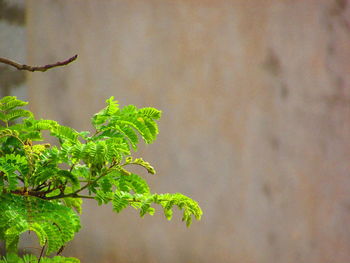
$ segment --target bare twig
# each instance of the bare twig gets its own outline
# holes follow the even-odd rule
[[[14,67],[18,69],[19,70],[25,70],[33,72],[36,71],[44,72],[52,68],[66,65],[72,62],[77,59],[78,55],[76,55],[66,60],[61,62],[57,62],[53,64],[49,64],[44,66],[31,66],[23,64],[20,64],[11,60],[4,58],[0,57],[0,63],[3,63]]]

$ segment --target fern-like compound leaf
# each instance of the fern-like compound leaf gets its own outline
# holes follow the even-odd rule
[[[23,256],[22,258],[15,254],[11,253],[10,253],[5,256],[0,258],[0,263],[38,263],[39,261],[37,257],[33,255],[29,254]],[[58,256],[56,256],[51,258],[47,257],[41,257],[40,262],[41,263],[80,263],[79,259],[74,258]]]
[[[130,198],[132,198],[132,195],[126,192],[120,191],[116,191],[113,197],[112,203],[113,205],[113,210],[118,213],[119,213],[124,209],[127,207],[128,207]]]
[[[150,163],[145,161],[141,158],[137,158],[133,159],[132,157],[127,157],[125,161],[125,165],[132,164],[138,165],[143,167],[144,168],[148,171],[148,173],[152,174],[156,174],[156,172],[152,165]]]
[[[192,222],[192,216],[193,216],[198,220],[200,220],[202,215],[202,211],[197,202],[188,197],[184,195],[179,193],[174,193],[176,194],[161,194],[156,196],[154,200],[156,204],[157,203],[160,204],[164,209],[165,216],[166,216],[168,220],[170,220],[172,215],[172,212],[170,212],[173,206],[177,206],[179,209],[183,210],[183,215],[182,220],[185,221],[187,226],[190,226]]]
[[[147,116],[148,117],[155,120],[159,120],[161,116],[161,111],[151,107],[144,107],[146,108],[141,108],[139,111],[140,115],[144,116],[145,117]]]
[[[15,110],[11,110],[6,113],[2,112],[2,116],[1,114],[0,119],[1,120],[5,122],[11,121],[22,117],[31,117],[32,115],[32,113],[30,111],[21,109],[13,109]]]
[[[146,181],[146,180],[135,174],[131,174],[129,175],[121,175],[119,179],[116,184],[119,191],[128,192],[132,191],[133,193],[140,194],[148,194],[150,193],[150,189]]]
[[[57,176],[61,178],[59,179],[65,179],[66,181],[71,183],[71,185],[76,187],[79,186],[79,182],[78,177],[69,171],[67,170],[60,170],[57,172]]]
[[[56,137],[64,142],[65,141],[76,142],[79,135],[79,133],[70,127],[64,126],[59,125],[51,129],[51,135],[55,137]]]
[[[80,223],[79,218],[70,208],[34,197],[30,197],[18,196],[10,194],[0,194],[0,212],[2,216],[0,218],[0,236],[5,236],[8,247],[13,246],[13,243],[18,243],[18,238],[23,232],[31,230],[37,233],[38,236],[42,243],[48,243],[47,253],[49,254],[57,250],[73,238],[75,233],[80,229]]]
[[[171,220],[173,213],[172,208],[176,206],[183,211],[183,215],[182,219],[188,227],[191,225],[193,216],[196,220],[200,220],[202,215],[202,211],[197,202],[190,198],[184,195],[179,193],[171,194],[132,194],[128,192],[118,190],[115,193],[113,201],[113,206],[115,211],[119,212],[125,208],[130,205],[136,209],[140,210],[140,216],[142,217],[147,213],[153,216],[155,209],[150,205],[155,204],[160,204],[163,208],[165,217],[169,220]]]
[[[127,141],[127,143],[131,143],[130,144],[134,150],[137,150],[137,145],[139,141],[138,138],[137,134],[135,132],[130,126],[126,125],[118,125],[117,123],[110,129],[114,129],[122,135]]]
[[[99,129],[101,126],[101,125],[105,123],[108,119],[119,111],[119,106],[117,101],[114,101],[114,97],[113,96],[106,100],[107,107],[102,110],[96,114],[94,116],[92,119],[92,123],[95,128]]]
[[[19,100],[14,96],[6,96],[1,99],[0,100],[0,111],[7,111],[11,110],[15,108],[24,106],[28,104],[28,102],[26,102]]]
[[[98,201],[98,205],[106,204],[113,200],[113,194],[112,192],[108,192],[101,190],[97,190],[96,194],[94,198]],[[117,209],[122,209],[124,208],[119,208],[120,205],[118,204],[115,205],[119,207]],[[118,202],[117,200],[116,202]]]
[[[5,178],[3,177],[7,183],[10,190],[14,190],[17,188],[18,182],[18,178],[16,178],[20,175],[25,175],[23,174],[27,172],[27,162],[28,164],[26,157],[19,155],[11,154],[7,154],[7,155],[0,157],[0,171],[7,177]]]
[[[31,129],[36,131],[47,130],[52,130],[59,125],[58,124],[56,121],[49,120],[45,120],[41,119],[42,120],[36,120],[33,118],[29,118],[25,120],[24,119],[25,128],[27,129]]]

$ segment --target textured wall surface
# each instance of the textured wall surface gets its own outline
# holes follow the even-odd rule
[[[24,24],[25,22],[24,0],[0,0],[0,56],[24,63],[26,56],[26,41]],[[12,95],[16,95],[22,98],[24,98],[26,94],[26,89],[24,85],[25,79],[25,74],[23,71],[19,71],[6,65],[0,63],[0,96]]]
[[[29,95],[33,110],[41,117],[57,119],[78,129],[88,129],[90,116],[102,107],[105,99],[113,94],[123,105],[154,106],[163,110],[159,139],[155,144],[143,148],[140,153],[156,167],[159,175],[149,178],[155,192],[182,192],[199,201],[204,211],[204,218],[188,229],[180,222],[180,214],[168,223],[161,214],[141,219],[131,210],[119,215],[112,214],[109,207],[99,208],[93,203],[86,203],[83,218],[84,227],[65,254],[79,256],[84,263],[138,262],[197,263],[217,262],[258,263],[289,263],[350,262],[350,44],[350,2],[343,0],[266,1],[228,0],[152,0],[148,1],[120,0],[106,1],[28,0],[28,51],[30,64],[43,64],[57,61],[78,53],[79,60],[68,67],[29,75]]]

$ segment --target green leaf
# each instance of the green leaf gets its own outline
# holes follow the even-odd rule
[[[40,245],[43,246],[45,245],[46,241],[48,238],[47,234],[41,225],[35,222],[33,222],[28,226],[28,230],[34,231],[37,235],[39,240]]]
[[[152,140],[155,140],[157,135],[159,132],[157,123],[150,118],[147,117],[143,117],[143,120],[148,129],[151,134],[152,138]]]
[[[32,117],[32,113],[30,111],[21,109],[13,109],[15,110],[11,110],[7,113],[2,113],[0,116],[0,120],[7,122],[10,121],[23,117]]]
[[[118,213],[122,211],[124,209],[129,205],[129,201],[128,200],[133,196],[128,193],[127,193],[120,191],[116,191],[114,194],[112,202],[113,206],[113,210]]]
[[[135,151],[137,149],[137,145],[139,141],[138,138],[137,134],[135,132],[130,126],[124,125],[119,126],[118,124],[115,124],[113,128],[122,134],[122,135],[126,140],[127,138],[128,144],[129,142]]]
[[[28,104],[28,102],[25,102],[17,99],[17,97],[13,96],[6,96],[1,99],[0,100],[0,111],[7,111],[11,110],[15,108],[24,106]]]
[[[77,186],[79,185],[79,181],[77,177],[78,176],[76,176],[69,171],[65,170],[59,170],[57,174],[58,176],[66,179],[66,180],[71,182],[73,186]]]
[[[34,118],[30,118],[25,120],[24,119],[24,124],[25,124],[27,129],[32,129],[37,131],[46,130],[51,130],[60,125],[55,121],[50,120],[46,120],[40,119],[42,120],[35,120]]]
[[[33,255],[29,254],[25,255],[21,258],[16,254],[10,253],[5,256],[1,258],[0,259],[0,263],[37,263],[39,262],[37,257]],[[51,258],[45,257],[41,257],[40,262],[41,263],[80,263],[80,261],[79,260],[75,258],[67,257],[56,256]]]
[[[72,128],[66,126],[62,126],[61,125],[57,126],[52,129],[51,130],[51,135],[56,137],[62,140],[63,141],[77,142],[77,140],[79,133]]]
[[[131,174],[129,175],[121,175],[119,180],[117,182],[117,186],[120,191],[127,192],[133,191],[134,193],[141,194],[146,194],[150,193],[150,189],[147,183],[144,179],[139,176],[135,174]]]
[[[182,220],[186,222],[186,224],[189,228],[192,222],[192,216],[193,216],[198,220],[200,220],[202,215],[202,211],[197,202],[188,197],[184,195],[179,193],[174,193],[176,194],[163,194],[157,195],[156,199],[155,197],[155,202],[161,205],[164,209],[164,213],[167,218],[167,219],[171,219],[172,213],[171,208],[176,205],[179,209],[183,210],[183,215]]]
[[[63,201],[64,205],[70,208],[73,208],[77,213],[81,214],[82,212],[82,199],[80,198],[75,198],[65,197],[67,198],[63,198]]]
[[[144,107],[146,108],[141,108],[139,111],[139,112],[142,116],[146,116],[152,119],[159,120],[161,116],[161,111],[151,107]]]
[[[156,172],[154,168],[150,165],[150,163],[145,161],[141,158],[135,158],[133,161],[132,157],[127,157],[126,160],[125,164],[127,165],[129,164],[133,164],[141,166],[145,168],[145,169],[149,172],[147,173],[156,174]]]
[[[110,202],[112,199],[113,201],[113,194],[112,192],[108,192],[101,190],[97,190],[96,194],[94,198],[98,201],[98,205],[106,204]]]
[[[154,215],[155,211],[155,209],[151,207],[151,201],[144,201],[146,202],[142,202],[142,204],[140,208],[140,216],[143,217],[147,214]]]
[[[40,242],[48,242],[47,254],[56,251],[73,238],[75,233],[80,229],[80,224],[79,219],[75,213],[70,208],[34,197],[25,197],[8,194],[0,194],[0,233],[4,233],[6,239],[6,243],[12,244],[18,242],[19,235],[24,232],[29,230],[33,230],[38,234]]]
[[[102,110],[93,116],[92,120],[91,120],[94,127],[98,129],[99,129],[101,125],[105,123],[112,115],[116,114],[119,110],[119,106],[117,101],[114,101],[114,97],[113,96],[106,100],[107,107]]]
[[[23,156],[11,154],[10,155],[6,155],[2,157],[0,157],[0,171],[4,173],[6,175],[6,179],[5,180],[7,181],[9,190],[14,190],[17,188],[18,182],[17,175],[16,171],[22,173],[27,170],[27,160]]]

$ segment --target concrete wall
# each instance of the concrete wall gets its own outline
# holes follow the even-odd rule
[[[24,0],[0,0],[0,56],[3,57],[12,59],[21,63],[25,63],[26,55],[26,47],[25,26],[24,28],[25,19]],[[26,96],[26,89],[24,84],[25,80],[25,72],[17,70],[6,65],[0,64],[0,97],[8,95],[16,95],[24,99]]]
[[[148,177],[155,192],[182,192],[198,200],[204,211],[204,219],[187,230],[179,220],[179,214],[169,223],[160,214],[142,219],[132,210],[119,215],[112,214],[110,207],[98,208],[93,202],[86,201],[83,219],[84,228],[65,253],[80,257],[84,263],[139,262],[182,262],[293,263],[350,262],[350,61],[350,1],[310,0],[301,1],[275,0],[262,1],[232,0],[203,1],[189,0],[152,0],[148,1],[120,0],[75,0],[27,0],[28,28],[28,59],[31,64],[47,64],[79,53],[78,61],[67,67],[29,75],[29,97],[34,111],[41,117],[55,119],[79,129],[88,129],[90,116],[102,107],[105,99],[113,94],[123,105],[154,106],[163,110],[159,140],[153,145],[144,147],[138,154],[156,166],[159,176]]]

